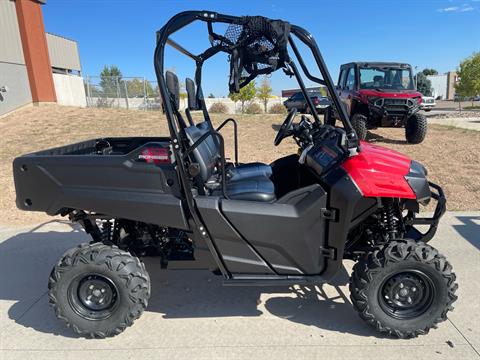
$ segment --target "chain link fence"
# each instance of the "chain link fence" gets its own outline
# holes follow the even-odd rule
[[[162,101],[160,95],[157,81],[149,80],[143,77],[100,76],[86,76],[84,80],[87,107],[104,108],[120,108],[132,110],[151,110],[162,111]],[[240,113],[240,101],[235,102],[227,97],[219,98],[206,98],[205,101],[208,110],[211,106],[220,104],[224,109],[225,113],[231,114]],[[268,111],[274,106],[281,106],[286,98],[272,97],[268,102]],[[185,88],[180,88],[180,110],[186,109],[187,103]],[[256,103],[263,113],[263,105],[261,100],[255,98],[245,103],[246,107]]]
[[[143,77],[126,77],[104,76],[87,76],[85,79],[85,90],[88,107],[107,108],[122,108],[136,110],[161,110],[161,100],[158,86],[156,81],[147,80]]]

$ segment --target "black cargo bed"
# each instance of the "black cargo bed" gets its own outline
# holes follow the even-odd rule
[[[110,216],[183,229],[189,229],[183,209],[177,175],[169,150],[170,138],[134,137],[131,138],[109,138],[95,139],[20,156],[13,161],[13,168],[17,198],[17,207],[23,210],[40,211],[53,215],[66,211],[76,209],[99,213]],[[153,150],[164,154],[159,161],[149,161],[145,154],[151,154]]]

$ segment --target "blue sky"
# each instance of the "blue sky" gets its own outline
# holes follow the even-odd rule
[[[315,36],[332,76],[336,81],[339,67],[342,63],[358,60],[374,60],[407,62],[421,69],[431,66],[441,72],[454,70],[462,59],[480,50],[480,0],[446,0],[400,1],[392,0],[294,1],[171,1],[149,0],[48,0],[43,9],[46,30],[78,41],[84,75],[98,75],[104,65],[116,64],[125,76],[144,76],[148,79],[155,80],[152,57],[155,44],[155,32],[175,13],[185,10],[210,10],[235,15],[261,15],[273,18],[280,18],[304,27]],[[204,92],[222,96],[227,94],[228,63],[224,55],[204,67]],[[194,26],[191,32],[182,31],[173,38],[186,47],[198,52],[207,46],[206,26]],[[166,65],[174,68],[181,78],[194,75],[190,61],[170,50],[167,54],[169,61]],[[276,73],[271,79],[275,94],[283,88],[296,87],[295,82]]]

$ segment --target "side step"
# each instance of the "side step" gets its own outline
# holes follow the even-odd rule
[[[307,284],[313,285],[316,284],[322,284],[326,282],[326,279],[320,276],[269,276],[247,275],[235,275],[231,277],[233,278],[223,280],[223,286],[287,286]]]

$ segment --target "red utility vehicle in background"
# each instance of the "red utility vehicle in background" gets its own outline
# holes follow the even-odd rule
[[[427,122],[425,116],[419,112],[422,99],[422,94],[416,90],[410,64],[379,62],[352,62],[341,66],[336,90],[350,116],[350,120],[360,140],[367,139],[367,130],[382,127],[404,127],[407,143],[418,144],[424,140],[427,130]]]

